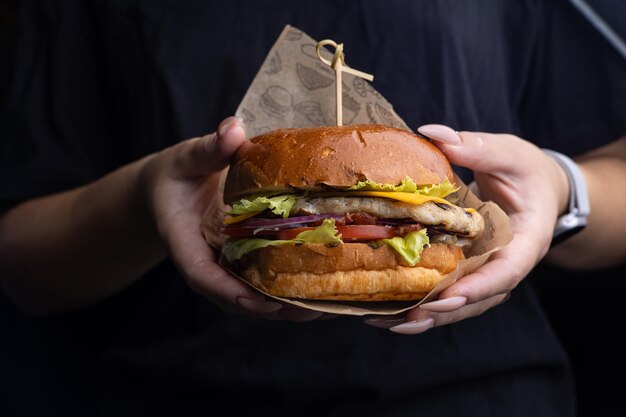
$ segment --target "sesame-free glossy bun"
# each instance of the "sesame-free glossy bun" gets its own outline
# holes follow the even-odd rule
[[[289,192],[294,189],[307,190],[322,190],[328,187],[348,188],[360,181],[368,180],[380,183],[398,184],[407,176],[420,185],[439,183],[447,179],[454,182],[452,169],[444,154],[432,144],[409,131],[380,125],[349,125],[275,130],[250,139],[240,147],[229,170],[224,189],[224,202],[229,204],[245,196],[265,192]]]

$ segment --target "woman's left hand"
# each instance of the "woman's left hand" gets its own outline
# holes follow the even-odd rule
[[[519,283],[547,253],[558,214],[566,209],[569,187],[566,176],[561,167],[537,147],[529,142],[512,135],[471,132],[456,132],[448,127],[440,125],[425,125],[417,130],[429,137],[449,159],[452,164],[468,168],[474,171],[474,181],[469,187],[484,201],[490,200],[498,204],[509,216],[514,237],[509,244],[491,256],[489,261],[472,273],[463,277],[440,294],[438,300],[423,304],[409,311],[402,317],[377,317],[366,319],[366,323],[378,327],[389,328],[393,332],[405,334],[417,334],[436,326],[441,326],[479,315],[507,300],[511,292]]]

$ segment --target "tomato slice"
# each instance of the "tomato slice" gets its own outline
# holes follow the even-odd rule
[[[342,241],[348,241],[371,240],[391,238],[397,235],[393,227],[376,225],[347,225],[345,226],[336,226],[337,230],[342,236]],[[276,238],[282,240],[290,240],[295,238],[300,233],[309,230],[313,230],[315,227],[299,227],[301,228],[296,228],[284,230],[277,232]]]
[[[345,226],[337,226],[338,231],[342,236],[342,240],[346,241],[357,240],[365,240],[388,239],[397,236],[395,228],[389,226],[371,225],[347,225]]]

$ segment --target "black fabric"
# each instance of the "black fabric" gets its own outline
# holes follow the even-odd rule
[[[616,417],[624,414],[621,385],[604,383],[604,381],[617,381],[626,371],[626,361],[620,360],[626,347],[626,341],[615,332],[626,317],[626,305],[623,300],[625,289],[626,263],[622,265],[597,271],[569,271],[542,265],[535,271],[530,281],[537,289],[542,302],[559,338],[567,350],[572,361],[577,393],[577,409],[579,417],[596,416]]]
[[[424,123],[444,123],[459,129],[514,133],[572,156],[616,139],[626,132],[626,66],[600,36],[565,2],[541,1],[341,1],[296,2],[292,1],[59,1],[24,2],[15,80],[0,123],[0,199],[5,205],[84,184],[125,163],[186,138],[211,132],[222,118],[232,114],[268,50],[286,23],[292,24],[314,37],[342,40],[350,52],[348,64],[376,75],[375,85],[412,128]],[[29,343],[8,366],[12,389],[0,391],[0,415],[28,415],[45,410],[47,415],[201,415],[252,412],[258,415],[345,415],[564,416],[573,414],[574,403],[568,362],[531,289],[523,282],[508,302],[476,318],[410,338],[363,325],[359,319],[350,317],[306,323],[268,322],[226,315],[187,288],[171,264],[165,262],[129,289],[88,309],[43,319],[5,315]],[[24,345],[9,343],[7,350]]]

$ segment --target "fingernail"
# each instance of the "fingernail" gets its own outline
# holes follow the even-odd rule
[[[383,318],[372,318],[368,319],[365,319],[364,322],[369,325],[374,327],[387,329],[389,328],[405,322],[405,318],[395,318],[391,319]]]
[[[459,308],[464,306],[467,302],[467,298],[463,296],[456,296],[454,297],[446,298],[422,304],[419,307],[425,310],[436,312],[448,312],[456,310]]]
[[[436,141],[451,145],[461,145],[461,138],[458,133],[449,127],[444,125],[436,124],[430,124],[422,126],[417,129],[420,133],[429,138]]]
[[[260,314],[271,313],[275,312],[283,308],[282,304],[270,301],[253,299],[248,298],[244,297],[238,297],[236,301],[239,306],[251,312]]]
[[[224,136],[228,130],[233,124],[237,124],[240,125],[243,123],[243,119],[241,117],[237,116],[231,116],[223,121],[218,128],[218,133],[220,136]]]
[[[401,334],[418,334],[430,329],[434,326],[434,318],[428,318],[418,321],[413,321],[404,323],[390,328],[390,331]]]

